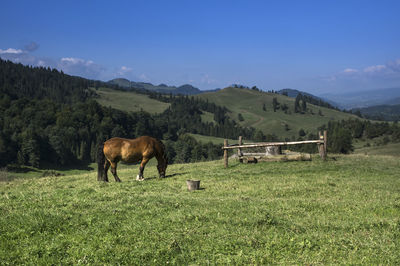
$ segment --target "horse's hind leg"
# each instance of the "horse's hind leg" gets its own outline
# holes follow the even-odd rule
[[[137,175],[136,180],[141,181],[145,180],[144,179],[143,173],[144,171],[145,166],[149,160],[149,158],[143,158],[141,162],[139,170],[139,174]]]
[[[116,182],[121,182],[121,181],[118,176],[117,173],[116,169],[117,167],[117,163],[113,162],[111,162],[111,173],[112,173],[114,177]]]
[[[105,180],[106,182],[110,181],[108,179],[108,170],[110,166],[110,162],[106,159],[105,161],[104,168],[104,174]]]

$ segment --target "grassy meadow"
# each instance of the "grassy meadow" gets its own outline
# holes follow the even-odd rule
[[[168,103],[161,102],[150,98],[146,95],[127,91],[122,91],[105,88],[100,88],[95,92],[101,97],[96,99],[97,102],[102,105],[107,107],[110,106],[116,109],[128,112],[137,112],[143,110],[147,112],[152,114],[161,113],[170,106]]]
[[[278,162],[251,164],[240,164],[232,159],[228,168],[224,170],[222,161],[169,165],[166,179],[158,179],[154,164],[145,170],[146,181],[138,182],[134,180],[138,170],[136,166],[125,166],[120,169],[119,175],[123,182],[98,183],[95,170],[57,177],[22,178],[0,183],[0,264],[161,264],[278,264],[400,264],[400,161],[393,156],[331,155],[325,163],[316,156],[309,162]],[[184,182],[189,179],[201,179],[201,190],[189,192]]]
[[[400,155],[400,143],[388,143],[388,144],[376,146],[373,143],[372,146],[366,147],[360,147],[355,149],[355,153],[359,154],[370,155],[387,155],[399,157]]]
[[[308,112],[304,114],[294,113],[294,105],[295,99],[275,93],[268,93],[245,89],[233,88],[225,88],[225,89],[215,92],[201,94],[196,96],[214,103],[218,105],[227,107],[231,112],[230,117],[244,127],[250,126],[262,130],[264,134],[274,134],[281,137],[285,137],[298,136],[299,129],[303,129],[309,132],[313,132],[320,126],[327,123],[331,120],[339,120],[343,119],[356,118],[356,116],[331,109],[307,104]],[[289,107],[287,115],[281,110],[273,111],[272,101],[275,96],[281,105],[285,104]],[[241,122],[237,119],[240,112],[245,120]],[[262,111],[263,104],[266,104],[266,111]],[[321,109],[322,116],[318,114]],[[288,125],[288,130],[286,130],[285,125]]]
[[[221,148],[224,144],[224,138],[210,136],[198,135],[200,134],[186,133],[190,136],[191,136],[197,140],[195,141],[203,142],[201,143],[206,143],[210,142],[216,145],[221,145]],[[228,139],[228,143],[231,144],[238,143],[238,140]]]
[[[264,134],[274,134],[282,138],[296,136],[301,128],[308,132],[315,132],[318,127],[329,122],[331,120],[339,120],[343,119],[356,118],[356,116],[342,112],[322,107],[307,104],[308,112],[304,114],[294,113],[294,105],[295,99],[278,94],[261,92],[252,90],[235,88],[226,88],[216,92],[205,93],[194,96],[199,98],[206,99],[218,105],[227,107],[231,112],[229,116],[239,124],[244,127],[252,127],[262,130]],[[121,91],[104,88],[100,88],[97,92],[101,97],[96,99],[102,106],[110,106],[120,110],[133,112],[143,110],[153,114],[163,112],[170,104],[162,102],[150,98],[146,95],[138,94],[134,92]],[[272,100],[275,96],[281,105],[285,104],[289,107],[287,115],[281,109],[273,113]],[[204,112],[201,117],[203,122],[215,122],[212,113]],[[244,121],[238,121],[238,113],[242,114]],[[266,106],[266,111],[261,110],[264,103]],[[322,115],[318,115],[321,109]]]

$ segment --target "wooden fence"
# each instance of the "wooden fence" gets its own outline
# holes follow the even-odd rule
[[[318,150],[320,155],[323,160],[326,160],[327,154],[327,133],[326,129],[323,133],[319,132],[319,140],[294,141],[288,142],[273,142],[251,143],[242,143],[242,136],[239,137],[238,144],[233,144],[229,145],[227,139],[224,140],[224,145],[222,148],[224,151],[224,165],[226,169],[228,166],[228,149],[238,149],[238,155],[240,156],[243,154],[241,149],[252,148],[278,146],[292,145],[307,144],[314,143],[318,145]]]

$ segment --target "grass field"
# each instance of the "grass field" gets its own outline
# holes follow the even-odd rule
[[[262,93],[258,91],[235,88],[226,88],[217,92],[207,93],[201,94],[196,96],[214,103],[218,105],[227,107],[231,112],[229,116],[244,127],[251,126],[260,129],[266,134],[274,134],[281,137],[289,137],[294,136],[298,137],[298,133],[300,129],[317,134],[317,128],[322,125],[327,123],[331,120],[339,120],[343,119],[356,118],[356,116],[334,110],[309,104],[307,106],[308,112],[304,114],[294,113],[294,105],[295,99],[281,95],[272,93]],[[286,114],[281,110],[273,111],[272,101],[275,96],[281,105],[286,104],[289,108],[290,113]],[[237,117],[240,112],[245,120],[240,122]],[[263,104],[266,104],[266,111],[262,111]],[[318,114],[320,109],[322,113],[322,116]],[[286,130],[285,125],[288,125],[289,130]]]
[[[355,153],[359,154],[370,155],[388,155],[393,156],[400,157],[400,143],[389,143],[385,145],[375,146],[365,147],[361,147],[355,150]]]
[[[190,133],[186,133],[189,135],[195,138],[197,142],[198,141],[204,143],[212,142],[213,144],[217,145],[221,145],[221,147],[223,146],[224,142],[224,138],[215,137],[211,136],[207,136],[196,134]],[[229,144],[238,143],[238,140],[227,139]]]
[[[217,92],[207,93],[201,94],[194,96],[206,99],[218,105],[227,107],[231,112],[230,117],[244,127],[252,126],[263,131],[264,134],[274,134],[282,138],[295,136],[298,137],[298,133],[300,129],[317,134],[317,128],[322,125],[327,123],[331,120],[339,120],[344,119],[357,118],[353,115],[326,108],[307,104],[308,112],[304,114],[294,113],[294,99],[282,95],[270,93],[262,93],[257,91],[234,88],[226,88]],[[101,88],[96,92],[101,96],[96,101],[105,106],[110,106],[117,109],[127,111],[139,111],[142,109],[150,113],[162,113],[170,104],[151,99],[145,95],[129,92]],[[275,96],[281,105],[286,104],[289,108],[289,113],[285,114],[281,109],[273,113],[272,100]],[[203,112],[202,117],[202,122],[214,122],[213,114],[208,112]],[[240,112],[245,120],[240,122],[237,117]],[[262,107],[265,102],[267,112],[263,111]],[[322,115],[318,115],[321,109]]]
[[[104,106],[110,106],[116,109],[129,112],[135,112],[143,110],[149,113],[153,114],[157,113],[161,113],[170,106],[168,105],[170,104],[151,99],[146,95],[131,92],[114,90],[106,88],[101,88],[95,92],[101,97],[96,99],[98,103]]]
[[[203,111],[203,114],[201,114],[201,119],[203,123],[212,123],[216,124],[215,120],[214,119],[214,114],[209,112]]]
[[[0,183],[0,264],[176,264],[302,264],[386,264],[395,265],[400,263],[400,160],[391,156],[369,156],[359,155],[331,156],[326,163],[316,157],[310,162],[242,164],[230,160],[229,169],[224,169],[222,161],[172,165],[167,169],[168,178],[156,179],[156,167],[148,167],[145,171],[146,181],[136,182],[137,167],[124,166],[119,173],[123,183],[98,183],[94,171],[61,177],[25,178]],[[188,178],[201,180],[201,190],[188,193],[185,182]]]

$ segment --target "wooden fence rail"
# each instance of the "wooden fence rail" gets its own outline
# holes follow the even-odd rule
[[[246,148],[255,148],[259,147],[278,146],[293,145],[306,144],[310,144],[314,143],[318,145],[318,150],[320,155],[323,160],[326,160],[327,152],[327,133],[326,129],[323,133],[319,132],[319,140],[294,141],[288,142],[272,142],[250,143],[242,143],[242,136],[239,137],[238,144],[233,144],[229,145],[227,139],[224,140],[224,145],[222,148],[224,151],[224,165],[226,169],[228,166],[228,149],[238,149],[238,157],[242,156],[243,154],[241,149]]]

